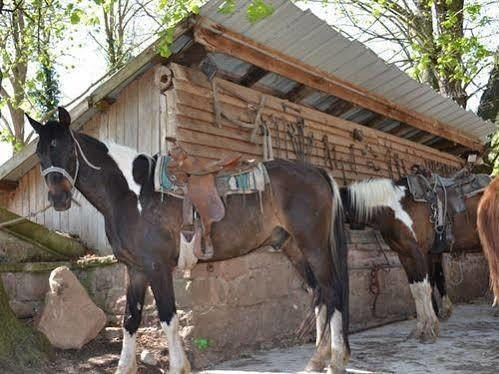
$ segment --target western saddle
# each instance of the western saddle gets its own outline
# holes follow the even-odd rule
[[[431,252],[434,253],[440,253],[447,247],[447,243],[452,243],[454,239],[451,226],[455,215],[461,213],[466,212],[466,199],[479,193],[489,184],[491,180],[490,176],[483,174],[473,174],[465,167],[449,178],[442,177],[422,168],[417,168],[413,170],[413,174],[407,176],[407,181],[410,193],[415,201],[428,203],[432,212],[431,221],[435,224],[436,240]]]
[[[167,139],[175,143],[169,152],[171,160],[168,166],[168,171],[177,185],[181,186],[184,192],[183,209],[183,232],[197,234],[201,231],[204,242],[204,253],[200,242],[194,246],[194,253],[200,260],[207,260],[213,257],[214,250],[211,238],[211,227],[213,223],[221,221],[225,215],[225,208],[216,186],[216,176],[223,172],[228,172],[247,168],[247,162],[241,160],[241,155],[224,156],[221,160],[211,161],[203,160],[190,155],[173,140]],[[200,218],[202,226],[194,225],[192,214],[192,207],[194,207]]]

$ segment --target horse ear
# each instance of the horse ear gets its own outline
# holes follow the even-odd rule
[[[69,127],[71,122],[71,118],[70,115],[67,110],[62,107],[58,107],[58,111],[59,123],[64,126],[67,127]]]
[[[132,173],[134,181],[138,184],[142,186],[147,182],[151,175],[154,164],[154,159],[144,154],[139,154],[134,160],[132,164]]]
[[[42,129],[43,125],[29,116],[26,112],[25,114],[30,124],[34,130],[35,132],[39,134]]]

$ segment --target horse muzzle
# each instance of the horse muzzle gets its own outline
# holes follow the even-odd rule
[[[48,199],[55,211],[65,211],[69,209],[70,209],[72,201],[72,196],[71,192],[65,191],[59,191],[55,193],[51,192],[48,193]]]

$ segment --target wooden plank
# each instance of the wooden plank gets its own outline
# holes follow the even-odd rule
[[[450,126],[400,106],[350,83],[341,80],[331,74],[313,67],[289,56],[285,56],[281,53],[242,35],[235,33],[219,24],[216,24],[200,16],[200,21],[194,27],[195,41],[205,45],[207,49],[222,52],[253,64],[261,68],[284,76],[311,87],[353,103],[362,107],[437,135],[445,137],[473,149],[481,151],[484,147],[478,138],[465,134]]]
[[[202,97],[198,97],[194,94],[186,92],[180,89],[175,89],[175,98],[177,105],[177,113],[193,120],[197,119],[214,124],[214,115],[212,112],[212,104]],[[321,140],[324,135],[333,136],[335,144],[340,144],[347,147],[354,143],[355,148],[361,150],[365,148],[365,144],[354,142],[351,136],[351,132],[340,128],[339,129],[316,122],[307,120],[305,123],[307,128],[314,131]],[[225,113],[244,121],[252,121],[243,109],[245,104],[241,104],[241,110],[237,107],[221,102],[221,107]],[[373,138],[365,137],[365,140],[370,140],[372,150],[380,155],[384,155],[386,150],[376,147],[381,138]],[[272,110],[265,110],[263,113],[275,115],[279,118],[284,118],[296,121],[298,119],[285,113]],[[226,127],[238,128],[227,120],[222,120],[222,125]],[[407,147],[401,147],[396,144],[395,151],[400,152],[407,153]],[[452,159],[452,163],[457,165],[459,161],[449,155]]]
[[[107,109],[108,119],[108,141],[116,143],[117,141],[117,106],[118,105],[114,104]]]
[[[0,180],[0,191],[13,191],[18,187],[19,183],[15,181]]]
[[[122,91],[117,98],[115,104],[112,105],[116,107],[116,144],[125,144],[125,133],[126,119],[125,121],[126,116],[125,112],[126,106],[126,102],[127,98],[126,91]]]
[[[415,148],[424,152],[432,154],[436,157],[458,163],[463,161],[449,154],[443,153],[433,148],[422,145],[418,145],[405,139],[389,135],[387,133],[373,129],[345,120],[325,114],[313,109],[270,96],[266,96],[265,109],[266,107],[280,111],[285,107],[290,120],[299,116],[309,120],[340,129],[351,132],[355,129],[361,130],[365,136],[392,142],[394,147],[405,148]],[[174,86],[190,92],[194,92],[201,96],[211,99],[212,96],[210,83],[206,79],[203,74],[198,71],[180,66],[175,64],[171,64],[175,79],[173,81]],[[256,105],[260,102],[261,93],[229,82],[217,79],[220,93],[219,94],[220,100],[226,102],[246,108],[248,103]],[[229,89],[230,92],[226,96],[224,88]],[[237,94],[237,98],[228,96]]]
[[[247,73],[238,81],[238,84],[243,86],[250,87],[251,87],[266,75],[268,72],[263,69],[260,68],[255,66],[251,66]]]
[[[137,150],[138,142],[138,82],[134,81],[126,88],[125,97],[125,108],[124,112],[125,114],[124,123],[125,127],[124,132],[124,145]]]
[[[159,105],[159,102],[154,103],[153,98],[157,90],[154,87],[153,76],[154,78],[154,68],[139,79],[138,84],[138,130],[138,151],[143,153],[152,154],[152,134],[154,126],[159,126],[155,122],[156,119],[152,112],[154,107]]]

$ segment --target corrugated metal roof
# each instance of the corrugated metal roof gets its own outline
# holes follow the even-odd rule
[[[314,67],[321,69],[341,79],[408,109],[460,130],[467,134],[477,137],[484,141],[488,135],[495,131],[495,124],[484,121],[472,112],[464,110],[453,101],[438,94],[430,87],[415,81],[395,66],[385,62],[372,51],[360,42],[346,38],[310,12],[302,10],[288,0],[266,0],[275,8],[273,16],[256,23],[250,23],[245,15],[249,0],[237,1],[235,10],[230,14],[222,14],[217,11],[225,0],[211,0],[201,8],[201,15],[225,27]],[[260,83],[268,85],[280,93],[294,88],[292,82],[274,74],[264,78]],[[305,99],[309,105],[324,108],[328,100],[332,102],[334,97],[315,96]],[[225,66],[231,70],[231,66]]]

